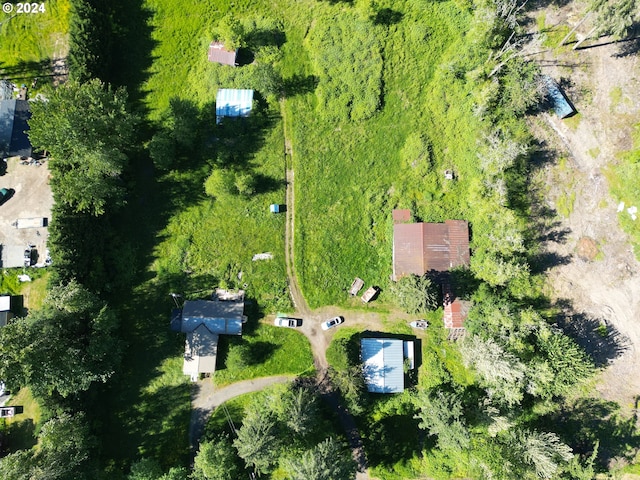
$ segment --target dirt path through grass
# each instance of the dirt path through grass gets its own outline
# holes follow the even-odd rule
[[[294,241],[295,225],[295,191],[294,184],[293,151],[291,139],[287,137],[287,123],[286,108],[281,108],[284,121],[285,144],[286,194],[287,212],[285,232],[286,266],[289,286],[293,303],[296,310],[295,315],[303,318],[303,324],[300,330],[307,338],[311,345],[316,371],[316,377],[322,397],[336,412],[351,447],[353,457],[358,467],[356,480],[369,480],[368,466],[362,440],[358,431],[355,420],[345,408],[338,393],[333,388],[328,377],[328,363],[326,357],[326,351],[330,340],[329,333],[321,330],[320,325],[322,318],[317,315],[313,315],[301,291],[295,272],[295,245]]]

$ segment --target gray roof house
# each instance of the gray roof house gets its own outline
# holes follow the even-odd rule
[[[17,156],[31,156],[32,151],[32,147],[26,132],[29,128],[27,121],[31,115],[28,101],[13,99],[11,100],[0,100],[0,153],[4,153],[6,157]]]
[[[215,372],[219,335],[242,335],[242,326],[246,319],[244,315],[244,299],[233,301],[209,301],[205,300],[185,301],[182,310],[174,311],[171,324],[173,329],[187,334],[186,339],[183,368],[183,372],[191,377],[192,381],[197,381],[199,374],[210,374]]]

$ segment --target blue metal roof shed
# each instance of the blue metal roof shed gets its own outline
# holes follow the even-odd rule
[[[383,338],[363,338],[361,341],[361,355],[363,363],[363,372],[368,391],[375,393],[401,393],[404,389],[404,372],[403,365],[404,357],[403,340]]]
[[[219,89],[216,96],[216,119],[218,124],[223,117],[244,117],[248,116],[252,108],[253,96],[253,90],[247,89]]]

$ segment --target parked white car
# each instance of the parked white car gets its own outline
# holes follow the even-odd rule
[[[344,318],[340,316],[336,316],[322,323],[321,326],[322,330],[328,330],[344,322]]]
[[[274,325],[276,326],[283,327],[294,328],[298,327],[302,325],[302,319],[300,319],[289,317],[276,317],[274,320]]]

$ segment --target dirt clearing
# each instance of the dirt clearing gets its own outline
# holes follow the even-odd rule
[[[618,222],[617,202],[610,196],[604,170],[615,161],[618,153],[631,147],[631,131],[640,120],[639,62],[635,55],[619,56],[624,44],[607,44],[610,39],[600,39],[597,43],[603,45],[581,50],[547,51],[534,57],[542,64],[543,73],[550,75],[564,85],[579,114],[573,118],[561,120],[552,114],[542,114],[531,121],[532,131],[544,150],[555,152],[554,160],[541,169],[538,176],[547,206],[555,215],[547,225],[552,227],[544,242],[549,267],[547,271],[551,298],[564,307],[567,318],[563,326],[579,334],[599,365],[606,366],[595,388],[603,398],[617,402],[630,414],[640,393],[640,309],[640,265],[634,256],[628,237],[621,229]],[[573,3],[563,8],[549,8],[535,12],[531,16],[545,15],[546,25],[567,25],[572,28],[580,19],[580,12],[572,11]]]
[[[29,244],[35,245],[36,252],[32,257],[32,263],[44,262],[48,232],[47,226],[26,228],[19,228],[15,226],[17,219],[46,219],[45,223],[49,221],[53,204],[53,198],[49,182],[49,173],[46,161],[38,167],[34,164],[22,165],[18,156],[7,160],[7,173],[0,178],[0,188],[4,188],[10,191],[10,196],[0,207],[0,243],[2,247],[2,267],[20,267],[24,265],[24,248]]]

